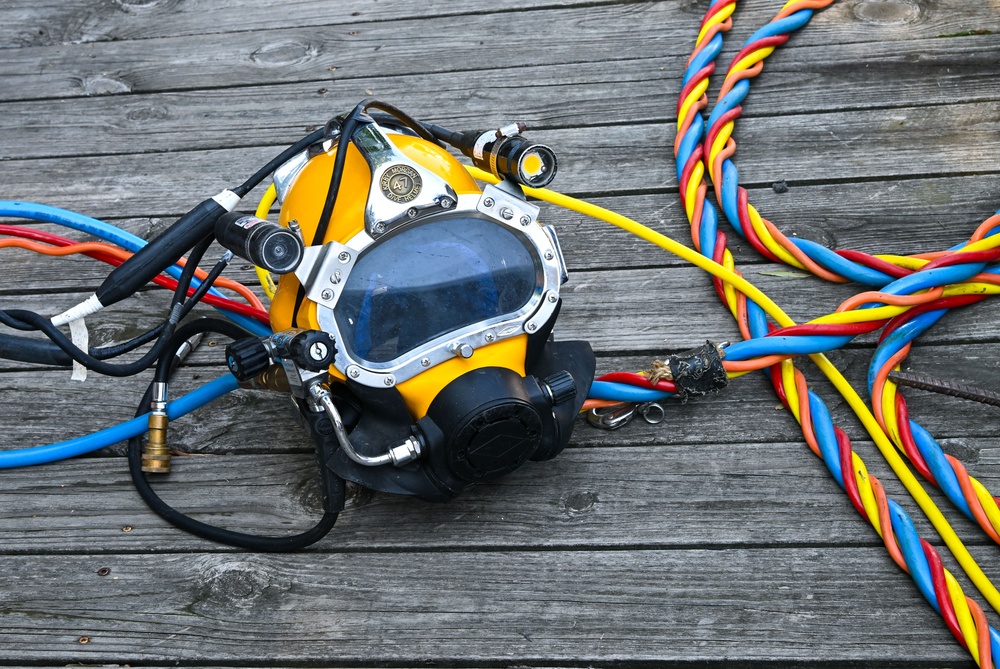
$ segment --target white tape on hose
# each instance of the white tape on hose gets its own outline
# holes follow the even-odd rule
[[[83,318],[78,318],[69,322],[71,338],[74,345],[84,351],[89,351],[89,333]],[[87,368],[80,363],[74,360],[71,379],[75,381],[85,381],[87,377]]]

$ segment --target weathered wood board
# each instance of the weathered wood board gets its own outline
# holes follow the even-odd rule
[[[329,537],[296,556],[243,553],[185,535],[147,510],[130,485],[122,443],[66,463],[0,472],[0,666],[403,667],[970,667],[975,666],[803,442],[797,425],[760,374],[739,378],[724,393],[668,406],[665,421],[605,433],[578,422],[570,448],[553,461],[532,464],[441,506],[350,487],[347,508]],[[102,217],[148,239],[196,202],[244,178],[300,135],[373,94],[390,100],[417,116],[463,130],[522,120],[560,155],[558,188],[623,213],[687,243],[672,155],[679,81],[708,0],[314,1],[8,0],[0,10],[0,198],[43,202]],[[754,205],[786,232],[838,248],[908,255],[958,244],[1000,206],[999,16],[994,1],[842,0],[820,13],[770,59],[744,105],[735,159]],[[645,368],[653,358],[710,340],[739,338],[702,272],[622,232],[545,204],[542,216],[556,224],[571,274],[555,335],[592,341],[601,371]],[[283,396],[245,390],[174,423],[175,473],[155,485],[167,500],[197,517],[233,528],[281,535],[307,526],[320,510],[312,447]],[[150,378],[69,380],[69,372],[0,360],[0,421],[6,450],[71,438],[128,419]],[[988,302],[948,316],[915,346],[908,367],[981,387],[996,384],[1000,334],[996,310]],[[989,489],[1000,488],[1000,413],[962,400],[907,392],[911,413]],[[89,258],[43,259],[24,251],[5,249],[0,305],[55,313],[87,297],[108,270]],[[737,266],[799,321],[826,314],[861,287],[830,285],[762,260],[727,227]],[[943,548],[846,404],[810,365],[802,366],[867,464],[930,542]],[[89,321],[95,343],[119,341],[162,319],[166,295],[149,289]],[[179,374],[177,393],[222,373],[223,338],[209,338]],[[781,3],[741,1],[719,67]],[[932,491],[988,573],[998,574],[997,547]],[[863,390],[874,338],[866,335],[830,357]],[[251,266],[235,262],[227,276],[253,283]],[[975,592],[951,560],[946,562],[969,593]],[[3,220],[56,232],[54,225]]]

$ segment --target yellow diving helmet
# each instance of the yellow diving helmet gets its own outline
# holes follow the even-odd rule
[[[275,335],[260,342],[235,342],[228,357],[236,376],[246,378],[261,372],[254,359],[280,364],[314,438],[330,456],[324,464],[339,477],[379,490],[441,501],[455,497],[467,484],[504,475],[529,460],[550,459],[563,449],[594,376],[595,359],[587,342],[553,342],[550,335],[561,304],[559,291],[567,273],[554,229],[537,222],[539,208],[526,201],[519,184],[545,185],[555,173],[555,156],[548,147],[523,140],[520,125],[486,133],[444,134],[473,159],[503,179],[482,189],[429,131],[393,108],[368,100],[330,129],[329,138],[278,167],[273,178],[281,206],[279,225],[302,241],[298,250],[275,243],[281,257],[295,256],[294,269],[281,276],[269,312]],[[386,109],[400,118],[374,119],[370,109]]]

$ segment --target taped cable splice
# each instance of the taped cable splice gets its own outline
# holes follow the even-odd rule
[[[665,361],[670,373],[669,380],[674,381],[679,397],[685,402],[690,395],[700,396],[719,391],[728,385],[729,377],[723,365],[723,350],[721,346],[709,340],[704,346],[671,356]],[[652,374],[649,381],[655,383]]]

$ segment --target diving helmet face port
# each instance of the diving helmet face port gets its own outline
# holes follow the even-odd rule
[[[315,439],[337,439],[340,445],[326,464],[341,477],[380,490],[442,501],[458,494],[466,485],[507,474],[528,460],[548,459],[563,449],[594,375],[594,356],[586,342],[551,342],[550,335],[560,304],[559,289],[567,274],[554,230],[537,223],[538,208],[526,201],[518,186],[507,183],[480,189],[451,155],[428,140],[385,130],[370,119],[355,132],[314,155],[301,155],[275,173],[284,226],[294,221],[308,244],[294,273],[281,277],[271,311],[275,331],[295,327],[327,332],[336,343],[336,355],[327,375],[293,380],[292,389],[328,380],[336,413],[324,415],[303,391],[297,398]],[[342,184],[323,239],[315,239],[339,142],[347,142]],[[391,445],[407,443],[405,461],[383,457]]]
[[[331,311],[346,356],[369,369],[379,369],[430,352],[432,343],[444,337],[454,344],[454,333],[483,324],[489,328],[524,315],[537,308],[539,280],[543,270],[539,257],[525,236],[497,224],[492,220],[479,214],[453,213],[401,228],[363,251],[347,277]],[[475,351],[469,343],[450,347],[452,354]],[[405,379],[397,371],[396,380]]]

